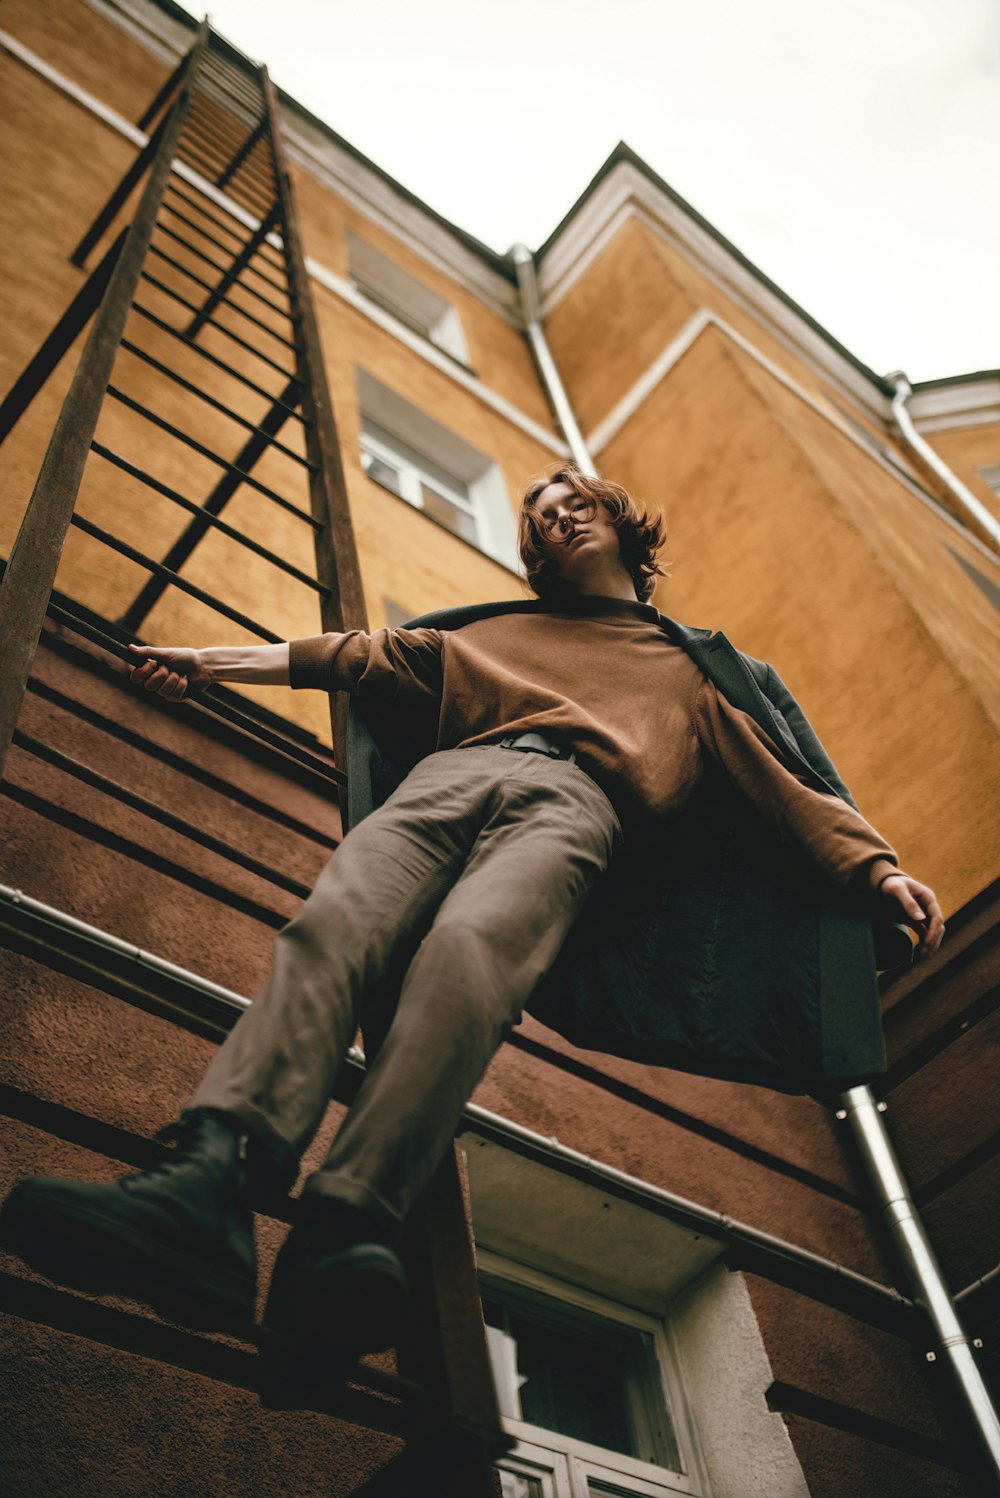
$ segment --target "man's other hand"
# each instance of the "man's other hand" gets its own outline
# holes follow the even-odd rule
[[[154,647],[132,644],[128,648],[143,660],[132,668],[130,678],[133,683],[170,701],[182,701],[190,691],[208,687],[212,678],[203,661],[200,651],[193,648],[171,647]]]
[[[933,890],[905,874],[888,876],[880,885],[879,894],[882,899],[891,901],[895,908],[892,913],[895,919],[900,918],[897,912],[902,912],[902,921],[918,932],[919,940],[917,950],[918,958],[930,957],[940,947],[945,928],[940,907]]]

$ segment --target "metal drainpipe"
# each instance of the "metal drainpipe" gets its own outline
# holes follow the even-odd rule
[[[877,1102],[870,1086],[858,1086],[842,1094],[836,1118],[848,1121],[875,1192],[881,1204],[886,1225],[916,1299],[926,1308],[937,1343],[957,1386],[957,1392],[982,1443],[991,1471],[1000,1479],[1000,1420],[974,1358],[973,1348],[982,1344],[965,1333],[890,1141],[883,1117],[886,1105]],[[528,247],[517,243],[510,251],[517,271],[526,328],[551,403],[578,465],[589,474],[596,472],[580,432],[542,329],[534,259]],[[897,388],[892,410],[903,436],[940,477],[963,506],[980,521],[996,544],[1000,545],[1000,525],[917,434],[904,404],[912,389],[904,376],[898,373],[887,377]],[[939,1353],[933,1349],[926,1354],[934,1362]]]
[[[996,548],[1000,549],[1000,522],[951,470],[936,452],[917,431],[906,405],[907,400],[912,393],[912,388],[905,374],[899,370],[887,375],[886,379],[895,388],[891,411],[904,442],[922,462],[934,472],[960,505],[985,532]]]
[[[533,254],[526,245],[519,243],[512,246],[509,252],[516,270],[526,333],[530,343],[549,399],[571,452],[574,463],[585,474],[596,476],[597,472],[577,423],[545,336],[541,321],[540,304]]]
[[[883,1220],[916,1299],[927,1311],[938,1347],[925,1353],[929,1362],[944,1358],[981,1442],[993,1476],[1000,1479],[1000,1420],[975,1359],[973,1349],[983,1346],[979,1338],[971,1339],[964,1329],[911,1196],[882,1117],[887,1104],[877,1102],[870,1086],[855,1086],[841,1095],[837,1118],[848,1123],[881,1206]]]

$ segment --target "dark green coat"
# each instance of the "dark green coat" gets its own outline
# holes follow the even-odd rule
[[[620,854],[568,939],[555,965],[527,1005],[529,1012],[579,1046],[641,1061],[793,1092],[826,1093],[885,1070],[875,952],[876,936],[883,968],[909,959],[911,944],[903,928],[888,925],[874,933],[869,913],[836,894],[797,851],[779,847],[721,773],[714,773],[678,825],[682,878],[664,871],[679,866],[676,847],[670,860]],[[738,652],[722,634],[684,626],[660,615],[667,639],[683,647],[729,701],[748,714],[787,751],[818,788],[855,803],[800,708],[771,666]],[[364,719],[354,703],[348,730],[349,823],[353,826],[386,797],[428,745],[413,750],[426,737],[384,711]],[[442,610],[411,621],[406,628],[455,629],[495,614],[546,611],[537,599]]]

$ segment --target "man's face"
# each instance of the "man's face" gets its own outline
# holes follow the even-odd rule
[[[620,561],[620,550],[618,533],[605,506],[583,498],[565,482],[548,485],[537,498],[534,509],[543,527],[544,545],[559,573],[569,581],[576,581],[581,572],[589,571],[595,562]]]

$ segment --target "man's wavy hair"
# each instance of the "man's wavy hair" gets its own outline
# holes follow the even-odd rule
[[[552,472],[540,475],[531,481],[523,496],[519,517],[519,554],[524,565],[528,584],[540,599],[551,601],[574,591],[556,569],[535,509],[538,498],[549,485],[565,483],[577,494],[604,505],[618,531],[622,559],[633,580],[638,600],[647,603],[654,589],[656,577],[667,574],[655,557],[665,542],[665,527],[662,517],[651,514],[640,506],[625,488],[607,479],[586,475],[573,464],[562,464]]]

